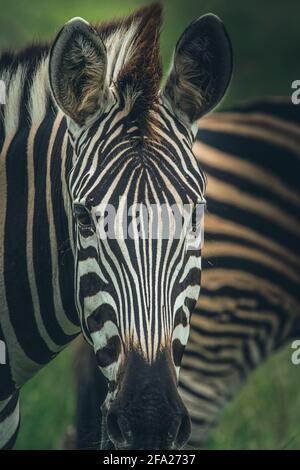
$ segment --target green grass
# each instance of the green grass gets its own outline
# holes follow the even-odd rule
[[[23,388],[21,394],[21,427],[16,446],[16,449],[57,449],[61,448],[63,438],[68,426],[73,422],[75,400],[73,383],[74,377],[73,372],[74,372],[72,360],[72,346],[60,354],[54,361],[41,371],[29,382]]]
[[[299,27],[300,5],[298,0],[290,0],[284,3],[280,0],[267,1],[255,0],[246,3],[239,0],[226,1],[220,0],[165,0],[165,24],[162,37],[162,52],[166,71],[174,47],[179,36],[189,22],[208,11],[214,12],[223,18],[232,39],[235,61],[235,70],[231,88],[224,102],[225,107],[238,101],[273,94],[290,94],[291,81],[300,78],[299,61]],[[298,392],[300,381],[300,369],[290,363],[290,351],[285,351],[275,356],[255,373],[234,402],[226,410],[220,424],[211,437],[207,447],[214,449],[235,449],[300,448],[298,418],[300,414],[300,396]],[[60,447],[66,429],[73,421],[74,409],[72,351],[67,350],[25,386],[22,392],[22,425],[17,444],[17,449],[54,449]],[[150,2],[138,0],[111,0],[107,1],[91,0],[66,0],[36,1],[2,0],[0,20],[0,48],[24,46],[27,41],[52,38],[65,22],[74,16],[81,16],[91,21],[104,20],[129,13],[138,6]]]

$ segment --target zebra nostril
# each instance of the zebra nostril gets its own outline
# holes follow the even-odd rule
[[[191,423],[190,418],[187,412],[185,412],[181,418],[181,422],[179,426],[175,440],[175,444],[177,449],[179,449],[183,447],[189,439],[191,431]]]
[[[110,412],[107,417],[107,429],[109,437],[114,444],[119,445],[123,445],[131,440],[132,434],[129,428],[129,423],[123,415],[119,415],[115,412]]]

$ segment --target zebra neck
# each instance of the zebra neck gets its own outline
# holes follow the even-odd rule
[[[32,261],[39,293],[39,305],[43,303],[42,310],[47,317],[48,331],[53,331],[52,345],[56,352],[62,349],[80,331],[79,322],[75,301],[74,284],[74,258],[72,246],[73,238],[71,220],[72,216],[69,195],[67,187],[66,178],[72,164],[72,150],[69,144],[65,118],[59,113],[53,113],[50,108],[42,124],[38,127],[34,140],[31,157],[35,160],[35,178],[29,182],[30,189],[36,201],[32,216],[32,244],[35,251],[35,257]],[[28,145],[28,157],[30,158]]]
[[[6,135],[1,151],[0,169],[1,191],[0,211],[1,225],[0,241],[1,245],[0,255],[0,285],[2,304],[0,308],[1,333],[7,346],[9,362],[1,371],[5,376],[0,394],[5,397],[5,387],[9,392],[21,386],[38,370],[46,364],[80,332],[79,322],[74,297],[74,262],[70,239],[68,214],[70,213],[65,181],[65,175],[68,171],[68,159],[69,151],[65,119],[60,115],[54,112],[52,106],[47,106],[47,112],[38,120],[29,120],[21,114],[28,108],[21,106],[19,121],[20,125]],[[9,128],[5,120],[11,116],[6,110],[4,117],[4,127]]]

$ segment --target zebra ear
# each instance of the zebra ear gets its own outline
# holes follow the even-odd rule
[[[51,91],[57,104],[65,114],[71,118],[77,125],[81,126],[86,125],[95,114],[103,109],[108,93],[108,87],[106,83],[107,59],[106,49],[98,33],[84,20],[80,18],[74,18],[64,25],[62,29],[58,34],[54,42],[50,52],[49,69],[49,75]]]
[[[163,91],[162,97],[181,121],[190,126],[199,118],[215,107],[224,95],[231,79],[232,71],[232,52],[230,39],[221,20],[213,14],[207,14],[192,23],[184,32],[178,42],[175,51],[172,66]]]

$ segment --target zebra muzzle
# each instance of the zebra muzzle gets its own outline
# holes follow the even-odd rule
[[[190,419],[187,411],[179,395],[173,367],[168,352],[163,352],[151,366],[137,353],[130,353],[123,377],[119,393],[107,412],[106,421],[106,429],[108,437],[117,449],[128,450],[147,449],[151,450],[180,449],[188,440],[191,429]]]

